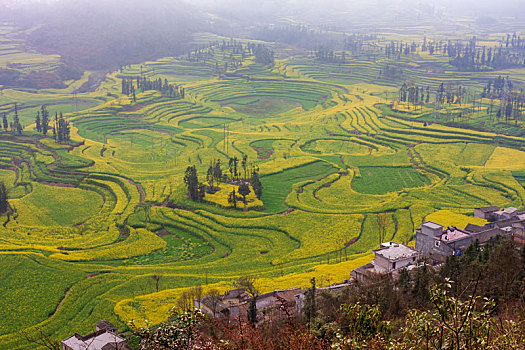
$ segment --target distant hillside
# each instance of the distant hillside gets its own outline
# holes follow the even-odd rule
[[[61,1],[12,6],[0,14],[0,20],[27,28],[37,26],[36,30],[29,31],[23,37],[29,47],[43,53],[61,55],[65,66],[49,80],[64,80],[77,77],[79,70],[108,70],[132,63],[136,63],[169,55],[179,55],[189,48],[192,33],[205,28],[205,17],[190,5],[181,1],[158,0],[147,2],[135,0],[77,0],[73,1],[59,0]],[[76,73],[64,75],[64,71]],[[57,86],[56,82],[50,85]]]

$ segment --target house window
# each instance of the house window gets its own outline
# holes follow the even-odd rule
[[[436,240],[435,242],[435,246],[438,247],[440,247],[440,241]]]
[[[396,269],[396,262],[393,262],[392,264],[392,268],[395,269]]]

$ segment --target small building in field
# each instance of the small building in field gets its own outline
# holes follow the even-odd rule
[[[96,325],[96,331],[85,336],[76,333],[70,337],[61,342],[61,349],[64,350],[133,350],[127,343],[125,338],[117,334],[117,329],[114,325],[107,321],[99,321]]]
[[[411,247],[395,242],[385,242],[387,243],[382,243],[380,248],[373,251],[375,255],[373,262],[375,269],[378,273],[388,273],[409,266],[407,265],[415,264],[420,257],[421,253]]]
[[[375,256],[373,261],[356,269],[351,272],[351,276],[355,279],[360,282],[366,281],[371,279],[378,274],[396,274],[401,269],[411,265],[415,265],[421,256],[421,253],[415,249],[406,245],[394,242],[386,242],[381,244],[380,248],[373,251]]]
[[[495,212],[499,211],[499,207],[497,206],[488,206],[490,207],[485,207],[475,208],[474,211],[474,216],[483,219],[488,220]]]

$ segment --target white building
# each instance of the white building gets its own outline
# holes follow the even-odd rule
[[[373,262],[376,272],[381,273],[389,273],[415,263],[420,258],[420,253],[413,248],[405,245],[394,242],[381,243],[381,248],[373,251],[375,255]]]
[[[374,260],[370,263],[362,266],[352,271],[350,275],[358,281],[364,281],[377,274],[387,274],[394,273],[405,267],[416,264],[421,255],[420,252],[411,247],[395,242],[385,242],[387,243],[382,243],[380,248],[373,251],[375,255]]]
[[[131,350],[127,343],[125,338],[117,334],[117,328],[108,321],[99,321],[96,326],[96,331],[85,336],[80,335],[76,333],[72,336],[62,341],[62,350]]]

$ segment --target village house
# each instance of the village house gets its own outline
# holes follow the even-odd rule
[[[483,226],[469,224],[463,229],[459,229],[455,227],[444,228],[443,226],[432,222],[426,222],[422,224],[420,229],[416,230],[416,248],[424,256],[430,259],[430,263],[439,263],[444,262],[447,256],[453,254],[461,254],[468,246],[476,241],[481,245],[499,236],[503,236],[510,237],[517,241],[522,240],[525,236],[524,224],[525,222],[525,215],[512,207],[500,210],[498,207],[485,207],[474,209],[475,217],[490,219],[491,222]]]
[[[494,215],[496,216],[496,220],[495,221],[512,219],[513,218],[519,215],[518,209],[513,207],[508,207],[510,208],[500,210],[495,212]]]
[[[374,260],[370,263],[360,267],[352,271],[350,275],[358,281],[364,281],[376,274],[396,274],[401,269],[411,265],[415,265],[421,256],[420,252],[413,248],[406,245],[394,242],[386,242],[381,244],[380,249],[373,250],[374,254]]]
[[[61,342],[61,350],[133,350],[127,343],[125,338],[117,334],[117,329],[114,325],[107,321],[103,320],[96,323],[96,331],[85,336],[80,335],[76,333],[72,336],[66,339]]]
[[[325,287],[320,287],[316,288],[316,297],[322,293],[329,293],[333,295],[337,295],[343,292],[347,288],[351,286],[351,285],[355,281],[351,280],[345,280],[340,283],[334,283],[329,286]],[[300,318],[304,316],[304,310],[306,302],[306,298],[307,290],[302,290],[299,294],[295,295],[295,306],[296,316]]]
[[[489,220],[489,219],[494,213],[500,209],[498,206],[488,206],[490,207],[485,207],[475,208],[474,211],[474,216],[482,219]]]
[[[209,315],[209,316],[225,320],[233,320],[239,317],[247,319],[249,307],[252,298],[244,289],[241,288],[228,291],[225,295],[212,295],[194,300],[194,307]],[[257,320],[259,322],[276,313],[280,312],[279,308],[282,303],[290,309],[295,309],[296,305],[295,296],[301,292],[301,288],[294,288],[296,289],[279,290],[256,296]]]
[[[446,257],[447,256],[454,253],[459,250],[465,250],[473,241],[473,235],[463,230],[453,227],[445,229],[441,225],[431,222],[426,222],[422,224],[420,229],[416,231],[416,249],[421,252],[422,255],[436,262],[443,262]]]

